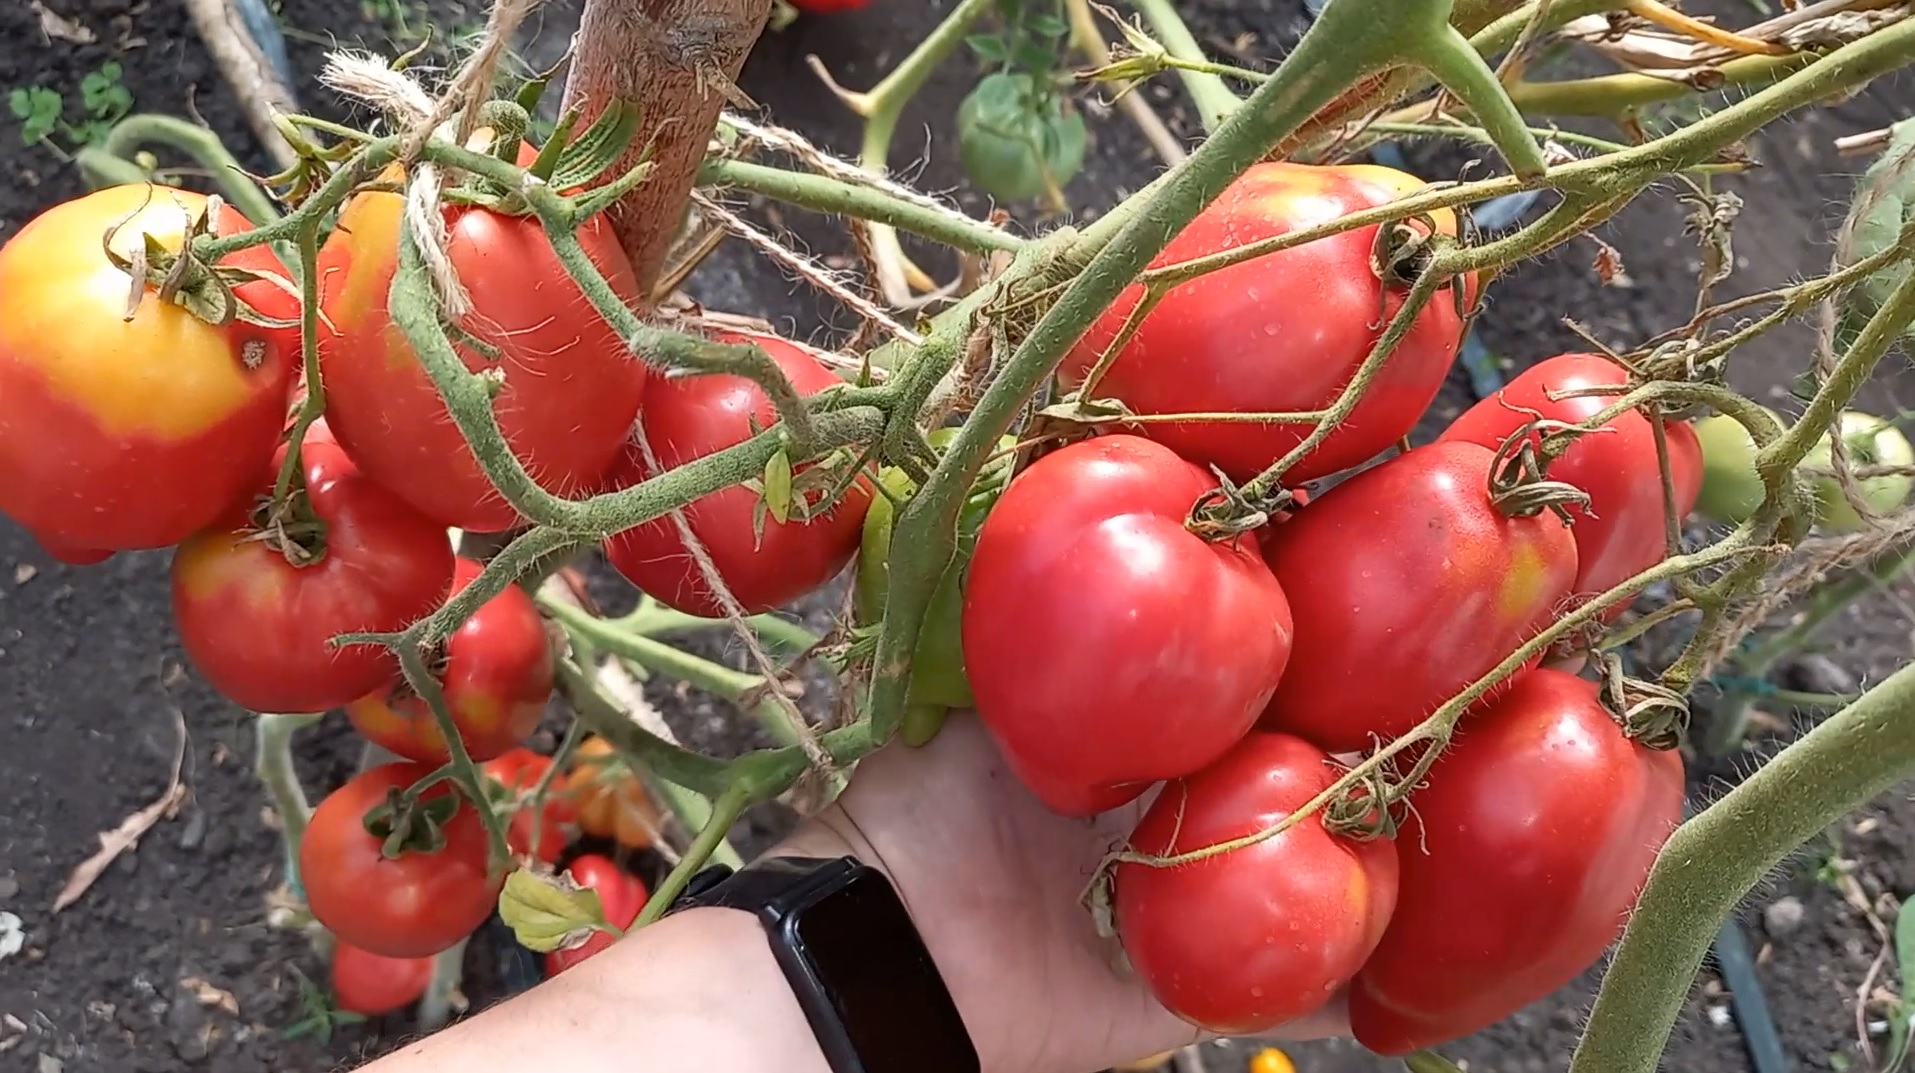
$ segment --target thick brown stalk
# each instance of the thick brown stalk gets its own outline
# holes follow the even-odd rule
[[[771,0],[587,0],[577,36],[577,51],[567,86],[566,107],[582,107],[586,124],[614,100],[636,105],[644,118],[627,157],[606,174],[617,175],[634,165],[648,146],[653,166],[648,178],[608,210],[616,233],[636,269],[642,294],[650,294],[687,211],[693,181],[728,95],[768,17]]]

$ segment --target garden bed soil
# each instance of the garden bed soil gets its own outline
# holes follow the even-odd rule
[[[23,922],[24,948],[0,961],[0,1069],[46,1073],[321,1070],[392,1045],[412,1027],[400,1020],[302,1034],[302,979],[324,982],[323,964],[303,938],[267,922],[283,872],[269,809],[254,777],[251,718],[216,696],[188,670],[169,620],[164,553],[130,554],[85,570],[54,564],[15,526],[0,520],[0,905]],[[1915,806],[1898,793],[1844,823],[1752,897],[1745,914],[1761,981],[1795,1070],[1861,1070],[1855,996],[1883,944],[1863,908],[1915,894]],[[1602,286],[1591,267],[1597,247],[1581,241],[1500,281],[1481,329],[1490,348],[1518,366],[1580,344],[1559,320],[1571,314],[1604,339],[1623,345],[1688,317],[1698,259],[1673,198],[1652,197],[1603,230],[1625,259],[1628,286]],[[44,32],[36,4],[0,4],[0,91],[44,84],[77,101],[81,79],[116,60],[137,109],[197,115],[251,163],[262,164],[237,107],[177,4],[138,0],[46,0],[45,7],[85,31],[90,43]],[[1895,121],[1915,99],[1906,79],[1772,129],[1750,148],[1763,167],[1725,183],[1750,205],[1736,230],[1734,293],[1769,287],[1818,271],[1859,163],[1835,156],[1833,138]],[[858,144],[851,117],[804,65],[813,53],[847,86],[870,86],[948,5],[881,0],[860,14],[802,22],[762,42],[741,83],[781,121],[846,154]],[[481,8],[437,0],[285,0],[280,11],[295,69],[308,80],[332,43],[390,51],[431,23],[441,41],[479,23]],[[1543,1073],[1567,1065],[1595,976],[1446,1051],[1477,1073]],[[845,323],[827,302],[732,243],[701,271],[690,289],[711,307],[763,315],[802,338]],[[1914,620],[1904,591],[1865,601],[1822,638],[1833,665],[1857,682],[1873,682],[1909,658]],[[960,189],[949,122],[973,72],[959,61],[934,77],[902,125],[895,156],[927,190]],[[83,185],[73,168],[45,146],[22,146],[17,126],[0,121],[0,239]],[[1305,24],[1297,0],[1182,4],[1205,45],[1271,58],[1293,43]],[[1668,1067],[1690,1073],[1738,1073],[1752,1068],[1718,980],[1706,973],[1669,1049]],[[1157,162],[1122,118],[1094,117],[1095,152],[1068,192],[1081,218],[1107,207],[1153,175]],[[79,902],[57,915],[49,908],[68,876],[107,832],[165,792],[183,729],[185,803],[112,864]],[[758,733],[724,708],[656,682],[647,687],[680,732],[706,748],[741,749]],[[1763,339],[1739,353],[1732,376],[1740,388],[1781,393],[1810,340],[1795,328]],[[348,730],[333,722],[301,738],[301,772],[315,796],[350,773],[360,750]],[[498,999],[514,965],[509,945],[489,932],[469,948],[467,998],[477,1006]],[[1304,1073],[1368,1073],[1399,1068],[1340,1043],[1295,1048]],[[555,2],[525,54],[538,63],[564,47],[572,11]],[[845,242],[829,224],[787,215],[813,253],[844,252]],[[1880,412],[1915,394],[1901,365],[1865,401]],[[1754,753],[1696,775],[1704,798],[1756,764]],[[749,853],[790,817],[772,810],[740,834]],[[1472,400],[1459,376],[1431,415],[1434,428]],[[1205,1050],[1211,1069],[1238,1068],[1250,1048],[1234,1043]],[[1190,120],[1168,87],[1151,87],[1151,98],[1179,130]],[[335,111],[305,80],[306,107]],[[1738,19],[1745,0],[1721,0],[1716,7]],[[1891,959],[1881,984],[1899,986]]]

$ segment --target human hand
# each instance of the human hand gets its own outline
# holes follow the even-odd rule
[[[887,873],[907,906],[962,1013],[986,1073],[1084,1073],[1195,1042],[1203,1033],[1165,1010],[1140,982],[1118,969],[1118,943],[1100,936],[1080,899],[1104,856],[1126,837],[1143,810],[1141,802],[1087,820],[1062,817],[1045,810],[1012,773],[976,717],[954,714],[932,745],[917,750],[894,744],[862,762],[847,792],[774,852],[817,856],[853,855]],[[1293,1040],[1346,1033],[1341,996],[1327,1008],[1276,1033]]]

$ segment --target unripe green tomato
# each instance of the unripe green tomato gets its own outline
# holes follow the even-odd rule
[[[1011,202],[1044,196],[1053,184],[1060,188],[1080,171],[1087,146],[1087,129],[1082,115],[1068,109],[1062,96],[1049,93],[1040,106],[1030,75],[1000,71],[984,78],[964,99],[957,113],[960,153],[967,174],[983,190],[995,198]]]
[[[1765,500],[1766,488],[1755,467],[1756,447],[1747,429],[1735,419],[1725,414],[1715,414],[1697,421],[1694,426],[1702,448],[1704,463],[1703,481],[1696,505],[1696,512],[1720,522],[1736,526],[1751,517]]]
[[[999,441],[1000,457],[985,466],[959,515],[956,554],[932,596],[920,634],[913,663],[912,685],[908,703],[913,708],[969,707],[973,699],[964,668],[961,644],[962,579],[984,520],[1004,484],[1016,438],[1006,436]],[[868,626],[881,622],[888,590],[888,564],[895,510],[889,496],[876,495],[866,516],[854,590],[858,623]],[[902,499],[917,490],[911,478],[897,467],[884,467],[879,478],[887,491]],[[928,438],[941,451],[958,431],[947,428],[933,431]]]
[[[1840,415],[1839,426],[1847,448],[1848,463],[1852,470],[1872,466],[1915,466],[1915,448],[1901,431],[1885,419],[1857,411],[1846,411]],[[1834,474],[1814,474],[1812,488],[1818,502],[1818,523],[1825,529],[1836,532],[1853,531],[1864,527],[1863,518],[1849,502]],[[1901,474],[1886,474],[1857,481],[1862,500],[1879,513],[1889,513],[1902,505],[1915,487],[1915,477]],[[1829,438],[1825,438],[1804,459],[1803,466],[1830,470],[1834,466]]]

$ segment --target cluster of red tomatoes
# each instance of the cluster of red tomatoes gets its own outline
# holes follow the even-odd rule
[[[1587,494],[1561,517],[1500,484],[1507,444],[1535,420],[1585,421],[1610,399],[1561,392],[1621,385],[1625,371],[1596,356],[1551,358],[1463,416],[1434,444],[1393,456],[1268,523],[1224,534],[1186,522],[1226,476],[1242,483],[1306,441],[1311,424],[1229,416],[1322,411],[1338,396],[1402,302],[1403,286],[1377,270],[1374,226],[1309,243],[1199,278],[1171,291],[1105,369],[1099,359],[1139,299],[1134,292],[1104,316],[1063,364],[1066,384],[1127,405],[1144,434],[1100,436],[1048,453],[1015,478],[983,522],[961,591],[948,600],[976,708],[1029,788],[1056,811],[1080,816],[1121,806],[1166,781],[1114,875],[1116,918],[1129,958],[1172,1010],[1217,1031],[1256,1031],[1305,1014],[1349,984],[1357,1036],[1377,1051],[1398,1054],[1470,1032],[1568,980],[1608,944],[1681,805],[1681,761],[1628,738],[1590,681],[1533,664],[1479,705],[1429,772],[1396,839],[1360,837],[1316,815],[1267,834],[1338,778],[1338,760],[1412,728],[1572,607],[1659,562],[1667,548],[1655,426],[1634,411],[1575,441],[1546,474]],[[445,530],[502,531],[523,521],[488,481],[388,309],[402,200],[378,190],[355,195],[319,256],[319,357],[326,416],[306,433],[290,495],[274,495],[298,384],[297,294],[270,253],[256,246],[220,265],[250,315],[216,322],[132,284],[129,273],[200,229],[231,235],[248,222],[183,191],[122,186],[52,208],[0,250],[0,510],[72,562],[175,544],[173,603],[186,649],[203,676],[238,703],[263,712],[345,709],[362,733],[404,759],[365,772],[321,802],[302,845],[301,874],[313,913],[356,958],[424,959],[457,943],[491,914],[501,885],[478,814],[432,773],[449,755],[439,726],[384,647],[332,645],[340,633],[397,631],[437,609],[481,568],[452,554]],[[570,283],[536,222],[475,207],[447,209],[448,254],[472,305],[451,334],[468,368],[498,376],[495,416],[509,446],[541,485],[565,496],[614,489],[742,441],[777,418],[762,390],[738,376],[658,377],[628,351]],[[522,747],[553,688],[552,650],[533,601],[508,587],[441,644],[429,659],[465,748],[486,766],[517,853],[555,862],[577,828],[641,845],[657,826],[642,787],[595,743],[564,773]],[[828,582],[857,552],[874,486],[859,478],[834,502],[767,526],[762,492],[737,486],[692,503],[683,518],[745,612],[776,608]],[[1162,254],[1167,265],[1313,225],[1401,197],[1416,181],[1383,168],[1263,164],[1245,175]],[[1303,483],[1351,469],[1390,449],[1429,407],[1454,358],[1476,282],[1460,281],[1423,310],[1350,415],[1285,475]],[[609,537],[607,557],[643,591],[691,615],[724,610],[669,517]],[[572,873],[600,890],[612,924],[630,923],[646,895],[635,878],[581,858]],[[1692,429],[1672,421],[1664,431],[1680,510],[1694,503],[1703,465]],[[796,344],[753,335],[804,395],[842,382]],[[636,304],[636,279],[609,230],[592,223],[578,237],[608,282]]]
[[[1326,822],[1324,809],[1276,829],[1335,782],[1353,755],[1411,730],[1571,609],[1664,560],[1667,544],[1663,484],[1653,421],[1634,410],[1575,440],[1545,475],[1572,487],[1562,515],[1497,483],[1520,436],[1538,437],[1535,421],[1584,422],[1615,398],[1562,393],[1624,385],[1627,372],[1601,356],[1567,355],[1546,360],[1464,414],[1434,443],[1391,456],[1252,531],[1218,533],[1190,523],[1196,505],[1216,502],[1217,472],[1243,483],[1304,442],[1312,424],[1228,419],[1228,414],[1321,412],[1335,401],[1400,305],[1404,289],[1374,268],[1376,227],[1357,229],[1230,267],[1176,288],[1148,315],[1089,393],[1144,415],[1227,415],[1139,422],[1143,434],[1099,436],[1044,455],[1012,481],[983,525],[965,584],[961,644],[977,709],[1020,778],[1051,809],[1071,816],[1105,812],[1167,783],[1136,826],[1113,874],[1115,922],[1130,962],[1170,1010],[1220,1033],[1260,1032],[1315,1010],[1347,985],[1356,1037],[1378,1053],[1403,1054],[1475,1031],[1569,981],[1613,940],[1684,800],[1681,758],[1633,740],[1590,680],[1532,662],[1468,713],[1390,837]],[[1399,198],[1414,179],[1382,169],[1263,164],[1249,171],[1162,254],[1158,264],[1182,263]],[[1349,418],[1293,465],[1288,480],[1325,478],[1389,452],[1430,406],[1456,355],[1475,281],[1456,281],[1424,309]],[[1679,512],[1694,505],[1703,464],[1693,429],[1673,420],[1664,430]],[[1080,384],[1139,300],[1135,292],[1105,315],[1063,365],[1068,384]]]
[[[496,904],[502,879],[487,872],[486,837],[475,812],[462,808],[450,814],[425,850],[388,857],[378,831],[366,828],[390,794],[416,784],[428,771],[414,762],[371,768],[328,796],[314,814],[300,849],[310,911],[336,935],[332,977],[340,1009],[372,1016],[393,1012],[419,999],[431,976],[433,955],[458,943],[483,923]],[[555,866],[562,861],[573,882],[597,892],[605,922],[621,930],[632,926],[649,898],[644,882],[610,857],[595,852],[566,854],[580,836],[613,843],[624,851],[642,851],[654,845],[664,819],[638,778],[621,764],[604,739],[588,738],[575,750],[565,771],[553,772],[553,759],[518,745],[487,759],[483,769],[491,806],[507,819],[511,852]],[[596,931],[544,955],[547,976],[558,974],[609,947],[613,934]],[[431,800],[453,803],[443,791]]]
[[[302,879],[314,915],[361,954],[415,959],[451,947],[491,913],[501,885],[478,814],[441,782],[409,794],[449,757],[439,724],[384,646],[332,644],[340,633],[399,631],[439,608],[480,573],[480,564],[454,555],[447,529],[497,533],[523,523],[486,477],[388,308],[403,199],[377,190],[353,196],[318,257],[318,354],[326,411],[303,435],[294,480],[282,481],[291,416],[304,398],[297,289],[265,245],[177,274],[202,286],[195,305],[134,280],[198,234],[234,235],[252,226],[230,207],[183,190],[123,185],[55,206],[28,224],[0,250],[0,509],[66,562],[96,563],[121,550],[174,547],[171,598],[183,645],[199,673],[234,702],[263,713],[344,710],[365,736],[403,759],[363,773],[320,804],[301,849]],[[742,442],[777,419],[765,392],[743,377],[658,377],[613,334],[564,272],[537,221],[469,206],[447,209],[448,254],[471,303],[452,334],[467,368],[499,377],[494,414],[509,446],[542,487],[567,496],[623,488],[667,468]],[[539,758],[518,746],[537,726],[554,686],[553,648],[533,600],[516,585],[496,595],[427,656],[465,749],[509,792],[530,790]],[[683,515],[736,600],[752,613],[784,604],[839,574],[855,553],[871,490],[861,482],[835,504],[754,535],[758,494],[740,486],[698,500]],[[632,845],[647,844],[657,819],[636,780],[598,758],[584,779],[562,776],[547,808],[513,817],[514,849],[555,861],[574,824]],[[695,615],[723,613],[670,518],[611,535],[604,547],[613,564],[661,602]],[[606,280],[636,306],[637,279],[608,227],[594,220],[577,235]],[[841,382],[805,350],[775,337],[729,336],[761,344],[803,394]]]

